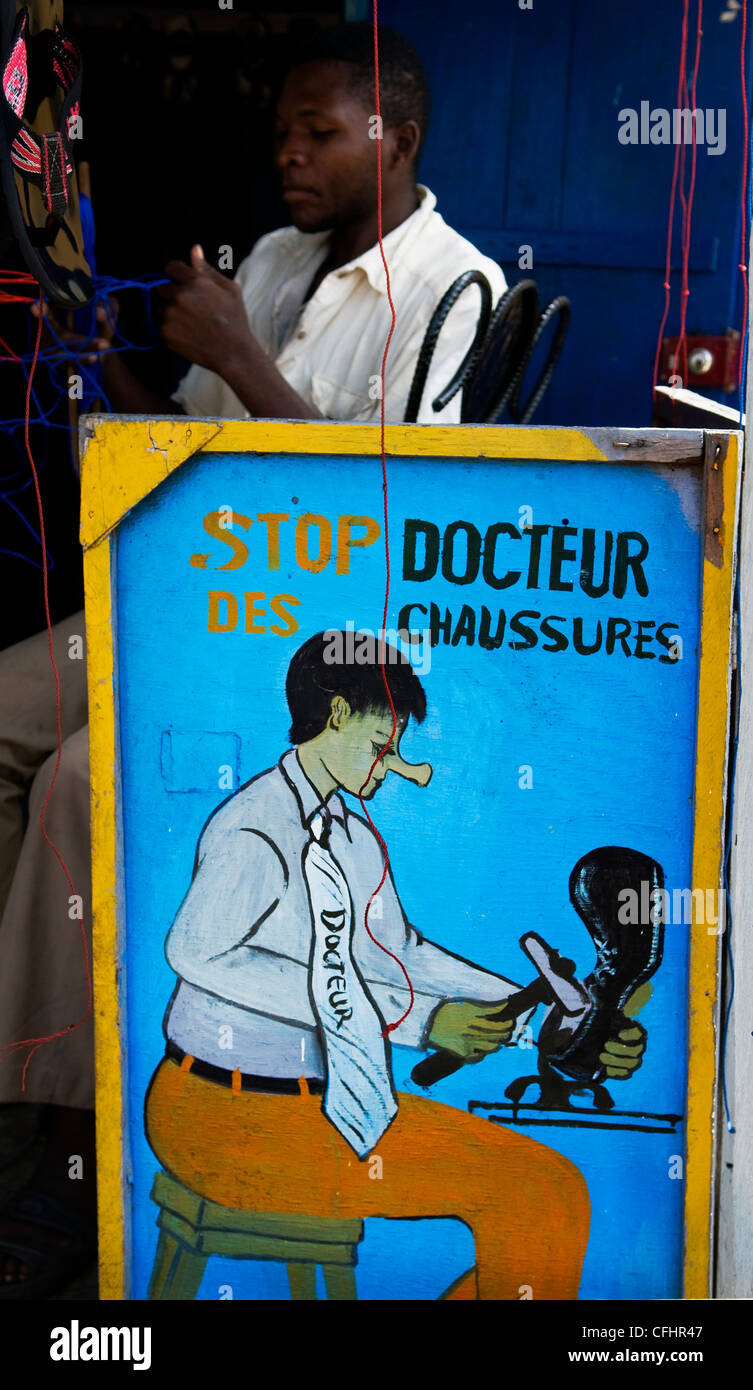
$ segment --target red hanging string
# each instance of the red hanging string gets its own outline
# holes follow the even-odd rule
[[[671,292],[671,262],[675,204],[681,149],[685,152],[681,141],[676,144],[669,207],[664,286],[665,294],[664,309],[659,329],[654,364],[652,390],[652,402],[656,402],[656,391],[663,338],[669,312]],[[686,83],[687,42],[688,34],[689,0],[684,0],[684,5],[681,36],[681,47],[676,106],[680,110]],[[678,364],[675,358],[675,372]]]
[[[12,271],[0,268],[0,304],[31,304],[36,302],[39,292],[36,282],[28,272]],[[6,354],[5,358],[0,356],[0,361],[12,361],[20,364],[24,359],[17,353],[0,336],[0,346]],[[11,293],[4,287],[9,285],[17,285],[34,289],[34,293],[28,295],[15,293]]]
[[[679,153],[682,147],[678,143],[675,147],[675,162],[672,171],[672,184],[670,192],[670,213],[667,226],[667,258],[664,265],[664,312],[660,323],[653,363],[652,401],[656,404],[656,386],[659,379],[659,363],[661,355],[661,344],[664,340],[664,331],[670,311],[672,260],[672,232],[674,232],[675,200],[677,193],[677,177],[679,169]],[[686,84],[685,65],[688,60],[688,11],[690,0],[684,0],[684,11],[682,11],[682,37],[679,46],[679,73],[677,81],[677,106],[679,111]],[[674,366],[677,368],[677,358]]]
[[[690,185],[683,225],[681,310],[680,315],[680,333],[676,359],[679,364],[680,373],[683,384],[687,382],[688,373],[687,362],[686,322],[689,293],[689,258],[692,218],[692,211],[695,187],[697,158],[696,123],[691,113],[691,124],[692,144]],[[703,0],[698,0],[695,59],[694,63],[692,89],[690,96],[690,109],[693,114],[696,109],[696,94],[702,33]]]
[[[656,392],[664,333],[670,311],[672,248],[672,235],[679,174],[679,201],[682,209],[681,240],[682,269],[681,276],[681,305],[679,309],[679,335],[671,374],[677,374],[683,385],[688,379],[688,337],[685,324],[688,320],[690,237],[696,181],[697,140],[695,118],[690,114],[690,137],[692,141],[692,155],[690,159],[690,188],[685,194],[685,141],[679,138],[675,151],[667,232],[667,254],[664,267],[664,311],[659,329],[654,357],[652,399],[656,403]],[[677,94],[677,109],[696,111],[696,90],[700,61],[700,43],[703,33],[703,0],[697,4],[695,62],[693,66],[692,90],[688,90],[688,44],[689,0],[684,0]],[[745,47],[745,29],[743,29],[743,47]]]
[[[37,283],[31,275],[27,272],[12,271],[0,268],[0,304],[21,303],[31,304],[36,301],[38,293]],[[11,293],[3,287],[9,285],[17,285],[34,291],[28,294]]]
[[[365,910],[364,923],[367,934],[374,944],[398,964],[406,980],[410,994],[408,1008],[398,1020],[385,1026],[383,1037],[395,1030],[408,1016],[414,1004],[414,989],[402,960],[376,939],[369,926],[370,908],[386,881],[390,863],[387,847],[371,817],[363,797],[363,793],[380,761],[385,757],[397,731],[397,715],[386,672],[384,637],[387,626],[391,577],[389,539],[388,487],[385,442],[385,370],[387,357],[396,322],[396,312],[392,297],[389,270],[383,247],[382,230],[382,126],[380,102],[377,0],[373,0],[374,67],[377,126],[377,211],[378,241],[386,279],[387,295],[391,313],[391,323],[381,362],[380,432],[386,577],[382,624],[382,632],[380,669],[392,717],[392,727],[389,742],[376,757],[358,794],[363,812],[383,851],[384,863],[381,879],[369,898]]]
[[[684,251],[686,242],[688,223],[688,199],[686,189],[686,173],[687,169],[685,139],[677,143],[680,150],[679,195],[681,207],[680,250],[681,296],[684,262]],[[680,378],[681,385],[686,385],[686,376],[681,358],[682,338],[678,337],[673,370]],[[684,73],[681,106],[683,110],[688,108],[689,96],[687,80],[687,73]]]

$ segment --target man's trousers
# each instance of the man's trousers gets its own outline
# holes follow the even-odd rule
[[[191,1073],[189,1057],[180,1064],[165,1058],[152,1080],[146,1103],[146,1133],[160,1164],[195,1193],[226,1206],[261,1212],[347,1219],[375,1217],[398,1219],[456,1217],[470,1228],[475,1242],[476,1264],[453,1288],[450,1298],[493,1300],[575,1300],[589,1232],[589,1200],[585,1179],[569,1160],[530,1138],[429,1099],[400,1093],[398,1114],[368,1159],[361,1162],[323,1113],[321,1100],[301,1081],[299,1096],[237,1091]],[[381,1158],[381,1177],[371,1177],[373,1156]]]
[[[88,1010],[82,924],[91,954],[90,818],[84,613],[80,612],[53,627],[53,645],[61,686],[62,761],[45,816],[46,831],[65,859],[84,913],[80,921],[61,865],[40,831],[39,816],[53,777],[57,743],[55,687],[46,631],[0,652],[0,1102],[27,1101],[91,1108],[94,1103],[92,1020],[33,1053],[22,1092],[22,1072],[29,1048],[1,1051],[6,1044],[57,1032],[80,1019]]]

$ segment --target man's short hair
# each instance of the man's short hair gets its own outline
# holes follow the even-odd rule
[[[289,737],[291,743],[297,745],[315,737],[324,730],[330,717],[332,699],[338,695],[347,700],[353,713],[386,712],[392,720],[380,662],[384,661],[389,688],[398,718],[414,717],[420,724],[426,714],[426,694],[406,655],[386,641],[373,643],[370,659],[362,665],[352,661],[331,659],[333,649],[339,649],[341,655],[352,649],[352,633],[335,633],[342,641],[333,644],[333,630],[316,634],[301,646],[291,660],[286,679],[286,695],[292,719]]]
[[[380,110],[385,127],[393,128],[409,120],[416,121],[420,129],[419,155],[427,130],[431,105],[429,84],[421,61],[409,41],[391,28],[379,26],[379,66]],[[376,114],[373,25],[368,22],[345,22],[316,31],[297,44],[287,71],[308,62],[336,62],[347,64],[350,69],[349,85],[354,95],[361,99],[369,113]]]

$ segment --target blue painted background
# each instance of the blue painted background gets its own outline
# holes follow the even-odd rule
[[[587,973],[595,959],[590,937],[568,901],[568,875],[581,854],[600,844],[623,843],[660,860],[669,887],[689,886],[701,545],[693,523],[698,479],[682,469],[685,490],[645,466],[394,460],[390,464],[393,577],[392,626],[403,602],[432,600],[458,613],[462,603],[587,618],[611,615],[673,622],[684,639],[684,659],[674,665],[630,657],[551,652],[438,645],[424,681],[429,703],[427,720],[404,737],[406,757],[432,761],[435,776],[424,791],[390,777],[371,810],[388,843],[400,896],[410,918],[429,938],[525,984],[531,972],[517,944],[522,931],[535,928]],[[218,787],[218,765],[231,765],[243,782],[275,762],[288,745],[284,681],[289,658],[307,636],[330,625],[379,627],[384,579],[383,543],[352,552],[350,576],[304,573],[295,564],[292,521],[281,530],[281,569],[268,572],[264,529],[255,522],[247,536],[251,557],[241,570],[218,572],[190,567],[191,554],[212,550],[210,565],[223,563],[230,552],[204,535],[201,518],[223,504],[252,516],[266,512],[380,515],[381,487],[378,459],[208,457],[188,464],[121,524],[116,559],[125,859],[127,1036],[133,1175],[133,1294],[144,1298],[157,1235],[149,1191],[156,1164],[143,1136],[143,1095],[164,1047],[160,1023],[175,980],[162,955],[164,939],[190,879],[197,837],[211,809],[228,795]],[[496,594],[481,579],[462,587],[447,582],[409,583],[401,578],[403,518],[414,515],[444,525],[460,517],[484,530],[494,520],[516,520],[526,504],[537,522],[641,531],[649,540],[648,597],[598,598],[517,587]],[[670,1157],[684,1148],[678,1135],[536,1129],[535,1136],[568,1154],[587,1176],[594,1217],[581,1288],[583,1298],[677,1297],[680,1291],[683,1181],[669,1179]],[[433,1299],[473,1261],[470,1235],[458,1222],[368,1222],[357,1270],[359,1298]],[[644,1066],[632,1082],[612,1084],[619,1108],[682,1113],[685,1099],[688,927],[667,927],[664,960],[642,1019],[650,1035]],[[207,589],[293,593],[302,600],[296,636],[207,633]],[[515,1048],[459,1073],[435,1088],[436,1098],[465,1109],[470,1099],[499,1100],[512,1078],[535,1069],[535,1052]],[[284,1267],[211,1260],[199,1296],[215,1300],[229,1283],[236,1299],[288,1297]],[[418,1053],[396,1048],[397,1086],[407,1087]],[[533,788],[521,790],[518,769],[532,767]],[[501,1186],[498,1200],[516,1202]]]

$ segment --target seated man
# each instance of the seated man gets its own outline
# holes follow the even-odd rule
[[[171,263],[163,326],[165,341],[192,363],[171,403],[134,378],[118,354],[106,354],[113,332],[112,316],[99,309],[103,338],[88,347],[104,354],[105,388],[114,411],[240,417],[378,420],[380,367],[392,319],[382,258],[378,244],[377,154],[372,31],[370,24],[346,24],[317,34],[289,70],[278,102],[275,156],[293,225],[261,238],[232,283],[213,269],[195,246],[190,265]],[[45,633],[0,654],[0,889],[0,1010],[2,1046],[64,1030],[86,1011],[86,985],[78,921],[68,919],[68,887],[37,821],[55,766],[56,729],[53,680]],[[484,271],[496,301],[506,288],[502,270],[443,222],[431,191],[416,183],[416,166],[428,118],[429,94],[421,63],[406,40],[386,29],[380,35],[380,88],[382,121],[382,231],[396,321],[385,368],[387,421],[403,420],[420,343],[440,297],[461,272],[474,268]],[[21,1091],[27,1048],[0,1053],[0,1102],[35,1101],[52,1106],[47,1155],[30,1191],[21,1192],[0,1214],[0,1292],[17,1298],[20,1281],[35,1299],[66,1277],[92,1244],[79,1238],[77,1204],[91,1210],[94,1194],[92,1021],[34,1053]],[[82,613],[59,625],[53,635],[62,688],[63,758],[46,820],[51,838],[61,846],[90,928],[88,781],[84,663],[70,657],[84,636]],[[471,288],[456,305],[439,337],[418,420],[448,424],[459,421],[460,396],[436,416],[429,403],[452,376],[473,340],[479,295]],[[83,1155],[84,1182],[68,1181],[69,1155]],[[84,351],[82,341],[58,328],[72,358]]]
[[[172,261],[166,270],[174,283],[161,291],[166,303],[162,332],[168,345],[193,364],[173,397],[188,414],[202,417],[375,420],[380,416],[378,380],[392,318],[390,294],[397,314],[386,363],[386,421],[403,421],[418,353],[432,315],[445,291],[464,270],[479,269],[488,279],[495,304],[507,287],[501,268],[443,222],[433,194],[415,179],[428,118],[430,92],[417,55],[403,38],[385,29],[380,40],[380,102],[382,117],[382,240],[389,273],[389,288],[378,241],[377,154],[372,27],[364,22],[321,32],[288,73],[276,108],[275,159],[293,225],[262,236],[232,282],[211,267],[198,246],[193,248],[190,265]],[[479,313],[479,296],[474,286],[461,295],[440,334],[417,422],[450,424],[460,420],[460,393],[439,413],[430,402],[452,377],[472,342]],[[105,390],[114,410],[143,414],[174,413],[174,407],[136,380],[116,353],[105,357]],[[105,351],[113,329],[105,325],[100,346]]]

